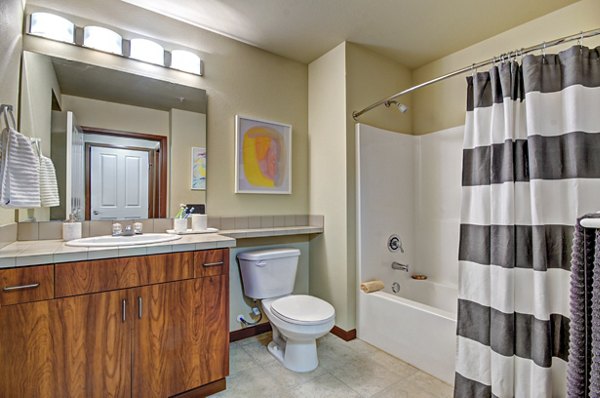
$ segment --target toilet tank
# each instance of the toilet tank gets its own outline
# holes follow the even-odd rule
[[[300,252],[298,249],[271,249],[267,250],[251,251],[238,253],[237,257],[239,261],[245,295],[251,298],[257,299],[270,298],[287,295],[292,293],[294,286],[297,268]]]

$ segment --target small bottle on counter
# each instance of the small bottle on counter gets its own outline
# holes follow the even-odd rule
[[[82,238],[82,226],[81,222],[75,221],[75,218],[73,214],[69,215],[69,219],[65,221],[62,225],[62,231],[63,241],[69,241]]]

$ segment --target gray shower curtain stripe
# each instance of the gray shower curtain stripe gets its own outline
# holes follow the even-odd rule
[[[468,89],[465,140],[463,154],[463,193],[459,253],[459,301],[457,331],[457,362],[455,382],[455,397],[566,397],[566,373],[570,333],[570,313],[566,305],[570,275],[570,250],[577,216],[600,209],[600,182],[600,82],[600,47],[592,50],[576,46],[556,55],[526,56],[520,66],[517,62],[505,62],[467,79]]]
[[[549,54],[544,57],[540,55],[526,57],[523,61],[523,67],[527,69],[527,76],[512,86],[510,91],[502,88],[501,77],[503,82],[510,82],[511,74],[510,69],[502,69],[479,75],[478,96],[474,96],[467,99],[467,111],[472,111],[476,108],[490,107],[494,104],[502,104],[507,94],[514,100],[523,98],[523,94],[531,92],[550,93],[559,92],[569,87],[578,85],[591,88],[600,87],[600,65],[597,61],[598,47],[594,49],[574,47],[558,54]],[[551,68],[543,68],[542,64],[551,66]],[[587,62],[580,62],[580,58],[585,58]],[[491,76],[496,75],[493,82]]]
[[[515,355],[521,358],[532,360],[538,366],[551,367],[553,357],[559,358],[566,361],[568,356],[569,333],[568,329],[569,319],[561,314],[551,314],[549,320],[540,320],[529,314],[514,313],[508,314],[493,308],[470,301],[464,300],[459,300],[459,310],[464,316],[458,320],[457,331],[458,335],[491,347],[494,352],[506,356],[511,356]],[[530,345],[531,339],[544,344]],[[493,326],[495,333],[489,333]]]
[[[460,224],[459,260],[506,268],[531,268],[535,270],[542,271],[552,268],[570,269],[570,256],[573,233],[573,227],[562,225],[539,225],[535,226],[517,225],[484,225]]]
[[[463,186],[483,185],[496,184],[506,182],[525,182],[536,179],[595,178],[600,178],[600,137],[597,133],[577,132],[570,132],[562,135],[549,137],[541,135],[532,135],[528,140],[510,140],[500,143],[463,150]],[[558,156],[564,161],[558,166],[552,160]],[[530,152],[536,162],[529,164]]]

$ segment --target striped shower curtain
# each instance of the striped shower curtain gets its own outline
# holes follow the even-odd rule
[[[576,46],[556,55],[526,56],[521,63],[506,62],[468,78],[467,115],[463,154],[462,199],[459,257],[459,292],[455,397],[566,397],[566,365],[569,342],[569,288],[571,247],[575,222],[578,216],[600,209],[600,47],[593,49]]]

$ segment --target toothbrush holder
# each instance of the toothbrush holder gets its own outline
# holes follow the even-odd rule
[[[183,218],[177,218],[173,220],[174,224],[174,231],[177,233],[182,233],[187,231],[188,220]]]

